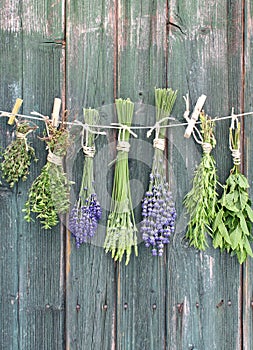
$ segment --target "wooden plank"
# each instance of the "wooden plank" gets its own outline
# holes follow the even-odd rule
[[[252,111],[252,99],[253,91],[252,87],[253,67],[252,55],[253,53],[253,43],[252,45],[253,33],[252,23],[253,17],[253,6],[252,2],[247,0],[245,4],[244,51],[244,72],[245,84],[243,94],[244,92],[244,111],[248,112]],[[247,350],[252,349],[253,345],[252,329],[253,321],[253,317],[252,312],[253,308],[253,286],[252,288],[253,264],[252,259],[248,259],[243,268],[243,316],[242,320],[243,324],[243,349]],[[244,117],[244,147],[242,156],[244,160],[244,172],[247,177],[251,187],[250,191],[251,201],[253,197],[252,180],[252,157],[253,151],[252,132],[251,132],[253,123],[252,116]]]
[[[16,200],[17,191],[9,189],[7,184],[1,178],[0,193],[0,218],[1,222],[0,237],[1,242],[0,247],[0,283],[1,287],[0,308],[0,348],[5,349],[18,349],[19,322],[19,306],[18,302],[19,296],[18,252],[18,232],[16,219],[18,211]],[[1,50],[0,61],[0,73],[1,77],[0,90],[1,96],[0,109],[3,110],[11,111],[17,97],[22,97],[22,69],[21,58],[19,54],[20,50],[22,37],[19,33],[13,33],[9,27],[7,31],[0,29],[0,46]],[[0,132],[1,136],[0,140],[2,150],[12,141],[13,135],[13,127],[7,125],[7,118],[0,118]],[[0,22],[2,25],[3,19],[0,13]]]
[[[130,98],[137,103],[133,120],[133,125],[153,125],[155,121],[154,108],[154,87],[166,87],[166,1],[127,1],[121,0],[118,4],[118,84],[117,97]],[[153,258],[150,251],[142,243],[138,245],[139,254],[137,259],[133,253],[128,266],[124,266],[124,260],[118,265],[117,276],[117,349],[163,349],[165,345],[165,318],[164,307],[165,303],[166,267],[166,260]],[[136,218],[139,228],[141,219],[141,201],[147,190],[153,155],[153,148],[146,135],[146,130],[138,130],[138,140],[130,139],[131,147],[129,155],[129,162],[132,194]]]
[[[67,276],[66,303],[67,307],[66,344],[66,349],[116,349],[115,340],[115,273],[114,264],[109,255],[105,255],[103,248],[106,224],[106,219],[109,209],[112,174],[107,166],[114,156],[114,147],[112,147],[113,133],[109,132],[107,137],[103,136],[99,137],[96,143],[97,150],[94,162],[95,183],[97,195],[102,207],[103,213],[96,237],[91,243],[82,245],[78,250],[75,246],[75,241],[69,234],[67,238],[67,251],[66,272]],[[68,2],[67,13],[67,107],[71,112],[71,117],[83,121],[82,107],[101,108],[101,123],[107,125],[112,121],[113,110],[112,106],[114,94],[114,50],[115,8],[114,1],[110,0],[102,1],[98,0],[91,2],[87,0],[83,1]],[[72,170],[74,182],[76,181],[74,201],[77,197],[80,186],[83,166],[83,155],[81,150],[73,160]],[[81,145],[76,143],[76,151],[80,150]]]
[[[10,264],[14,270],[7,270],[6,278],[17,283],[16,290],[11,293],[18,297],[11,304],[17,308],[17,322],[12,330],[16,345],[3,347],[12,349],[23,348],[29,349],[36,348],[46,349],[51,348],[63,349],[64,343],[64,302],[63,298],[64,290],[63,249],[63,237],[59,232],[59,226],[49,232],[43,231],[38,223],[27,224],[23,219],[22,209],[26,200],[28,190],[33,180],[39,173],[45,162],[45,145],[37,139],[37,134],[42,135],[44,126],[38,122],[40,129],[36,135],[30,136],[29,140],[35,147],[39,162],[32,165],[29,178],[26,183],[17,185],[11,195],[12,211],[5,209],[6,218],[14,218],[12,236],[16,237],[15,254],[17,260],[15,264]],[[61,96],[62,70],[62,52],[60,46],[51,42],[64,36],[62,29],[63,25],[62,1],[56,4],[52,1],[42,2],[29,1],[21,6],[19,2],[11,2],[3,1],[1,9],[1,23],[3,40],[12,45],[5,50],[10,53],[5,57],[4,67],[8,67],[1,77],[1,87],[5,89],[5,96],[10,99],[2,108],[9,110],[9,105],[16,94],[24,99],[23,112],[28,113],[33,110],[50,115],[55,95]],[[18,35],[20,39],[16,44],[11,41]],[[10,73],[19,70],[19,76]],[[45,41],[52,43],[42,45]],[[18,276],[14,276],[15,268]],[[5,133],[4,138],[9,135]]]
[[[214,349],[241,348],[241,269],[236,259],[209,248],[204,252],[199,252],[189,247],[184,237],[187,220],[182,220],[182,227],[178,227],[173,242],[168,252],[167,290],[168,294],[167,309],[167,349]],[[178,95],[182,96],[189,92],[193,107],[201,93],[207,94],[207,101],[204,107],[205,111],[211,116],[228,115],[233,105],[236,111],[240,111],[241,107],[240,98],[242,68],[241,63],[242,48],[241,43],[242,28],[241,30],[242,2],[231,1],[228,6],[222,2],[208,1],[200,4],[196,1],[189,2],[177,0],[169,2],[169,22],[168,77],[168,84],[179,89]],[[189,140],[183,140],[183,132],[179,136],[179,130],[175,130],[170,136],[173,146],[170,150],[175,178],[180,182],[180,191],[177,199],[179,216],[183,219],[182,201],[185,195],[190,189],[193,170],[192,166],[199,156],[200,148],[189,146]],[[224,182],[228,174],[231,163],[230,153],[228,149],[228,130],[229,122],[218,122],[216,129],[217,146],[214,153],[218,170],[219,181]],[[177,105],[176,115],[181,121],[184,111],[184,103]],[[183,164],[175,164],[175,159],[177,152],[181,153]]]

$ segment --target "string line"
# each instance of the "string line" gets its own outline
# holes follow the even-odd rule
[[[45,122],[45,120],[49,119],[49,117],[41,115],[41,114],[36,112],[32,112],[30,113],[34,115],[33,116],[20,114],[15,114],[16,116],[24,118],[33,120],[37,120]],[[216,117],[212,119],[214,122],[233,118],[238,117],[253,115],[253,112],[248,112],[244,113],[236,114],[220,117]],[[89,128],[104,129],[122,129],[122,126],[112,123],[112,125],[88,125]],[[177,123],[164,125],[160,125],[160,128],[170,128],[189,125],[186,121],[182,123]],[[156,125],[151,125],[153,126],[132,126],[128,128],[131,130],[154,129]],[[60,121],[60,123],[63,123],[67,125],[74,126],[79,126],[84,127],[85,124],[87,126],[87,124],[82,123],[78,121],[74,122],[68,122],[64,121],[64,122]],[[0,117],[9,117],[13,114],[11,112],[1,111],[0,112]],[[196,124],[200,124],[200,121],[197,121]]]

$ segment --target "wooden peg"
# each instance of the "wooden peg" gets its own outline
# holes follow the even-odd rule
[[[61,106],[61,99],[59,98],[55,98],[54,100],[53,111],[51,116],[52,118],[52,124],[55,128],[56,127],[58,126],[60,110]]]
[[[13,108],[12,111],[12,112],[9,118],[8,123],[9,125],[13,125],[15,121],[15,116],[18,112],[23,102],[23,100],[19,98],[17,98]]]
[[[202,109],[204,104],[207,97],[207,96],[202,94],[198,99],[193,111],[192,116],[191,114],[191,119],[189,120],[188,125],[185,131],[184,137],[187,138],[189,138],[190,137],[196,122],[198,119],[200,113]]]

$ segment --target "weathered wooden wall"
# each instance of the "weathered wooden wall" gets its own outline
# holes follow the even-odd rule
[[[29,187],[45,162],[44,144],[36,137],[43,131],[40,123],[40,130],[31,138],[40,161],[32,166],[29,181],[10,190],[4,181],[0,188],[1,225],[0,234],[0,280],[1,292],[0,315],[0,348],[4,350],[56,349],[79,350],[184,350],[188,349],[203,350],[251,350],[253,345],[252,290],[253,263],[250,259],[241,267],[235,259],[210,247],[203,253],[190,248],[184,238],[187,221],[182,206],[183,197],[190,188],[193,171],[200,157],[200,150],[192,140],[183,139],[184,128],[173,128],[168,133],[168,170],[177,203],[178,217],[177,231],[163,258],[156,260],[140,242],[138,258],[132,257],[129,265],[114,263],[101,247],[109,208],[113,168],[106,165],[115,157],[115,131],[109,131],[108,136],[98,139],[95,166],[97,190],[104,212],[95,244],[85,245],[77,250],[73,240],[63,224],[50,231],[43,230],[38,223],[26,224],[22,211]],[[136,103],[134,125],[151,125],[155,122],[150,106],[154,105],[154,86],[178,89],[178,97],[173,115],[181,121],[184,110],[183,95],[189,92],[193,105],[202,93],[207,95],[205,110],[211,116],[229,115],[233,106],[236,112],[252,110],[253,5],[251,0],[206,1],[186,0],[114,0],[36,1],[0,0],[0,110],[10,111],[17,97],[24,98],[22,112],[27,114],[33,110],[50,115],[54,97],[62,97],[64,108],[70,110],[70,118],[82,120],[82,107],[100,108],[104,125],[116,120],[112,107],[115,97],[130,98]],[[140,219],[140,201],[146,189],[152,156],[152,149],[144,131],[138,131],[139,140],[131,140],[130,169],[137,223]],[[229,121],[221,121],[216,128],[217,146],[214,152],[220,181],[224,182],[231,164],[227,141]],[[243,119],[243,170],[253,185],[252,164],[253,141],[251,136],[252,122],[251,116]],[[4,118],[0,120],[1,146],[5,147],[12,139],[13,131]],[[83,163],[79,154],[74,157],[72,172],[73,180],[79,181]]]

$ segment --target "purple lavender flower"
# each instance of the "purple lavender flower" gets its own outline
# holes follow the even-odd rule
[[[164,182],[159,174],[151,174],[150,179],[150,187],[152,189],[147,191],[142,204],[142,213],[143,219],[141,223],[141,233],[146,247],[152,247],[152,256],[162,256],[164,251],[164,245],[169,243],[170,236],[174,233],[175,229],[176,211],[174,202],[167,182]]]
[[[77,249],[83,243],[85,243],[95,235],[97,229],[98,223],[101,218],[102,214],[101,206],[97,199],[96,194],[92,194],[84,200],[77,201],[70,214],[69,223],[69,229],[71,232],[73,237],[75,237]],[[81,203],[86,203],[82,206]]]

